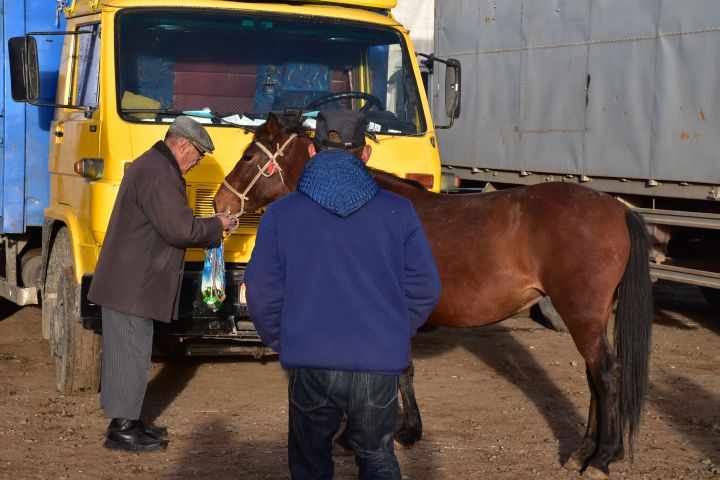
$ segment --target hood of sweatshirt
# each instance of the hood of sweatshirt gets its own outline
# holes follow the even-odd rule
[[[324,150],[312,157],[303,170],[296,189],[330,212],[341,217],[347,217],[370,201],[380,189],[361,160],[350,153],[342,150]]]

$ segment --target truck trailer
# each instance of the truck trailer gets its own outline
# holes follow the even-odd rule
[[[551,181],[574,182],[612,194],[644,216],[654,237],[650,271],[654,278],[699,285],[711,305],[720,306],[720,113],[720,97],[716,94],[720,77],[720,58],[712,52],[720,50],[720,4],[705,0],[624,2],[617,0],[539,0],[535,1],[433,0],[432,28],[417,29],[433,32],[434,54],[458,60],[462,68],[462,90],[458,115],[451,129],[437,130],[443,170],[460,177],[462,189],[500,189]],[[430,95],[434,118],[446,118],[445,69],[430,74]]]

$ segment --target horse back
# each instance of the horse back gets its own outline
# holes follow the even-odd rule
[[[431,194],[412,198],[438,263],[445,293],[436,313],[445,318],[438,323],[454,322],[459,325],[459,318],[466,318],[464,325],[480,325],[500,320],[528,306],[550,291],[569,291],[594,285],[606,292],[613,292],[622,277],[627,262],[630,245],[625,215],[628,208],[608,195],[576,184],[552,182],[488,193],[451,195]],[[604,308],[611,299],[598,298],[598,308]]]

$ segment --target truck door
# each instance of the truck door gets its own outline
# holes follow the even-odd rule
[[[72,166],[82,158],[99,158],[99,108],[100,38],[100,23],[86,23],[69,26],[69,30],[88,33],[67,36],[65,45],[58,89],[58,103],[83,107],[79,109],[57,109],[55,118],[51,125],[52,142],[50,156],[49,168],[52,173],[77,177]],[[55,193],[58,202],[75,208],[79,207],[83,189],[72,188],[75,181],[52,182],[57,189]]]

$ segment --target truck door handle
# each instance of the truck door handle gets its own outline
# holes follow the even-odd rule
[[[62,143],[64,134],[64,126],[61,122],[55,125],[54,135],[55,137],[55,143],[57,144]]]

